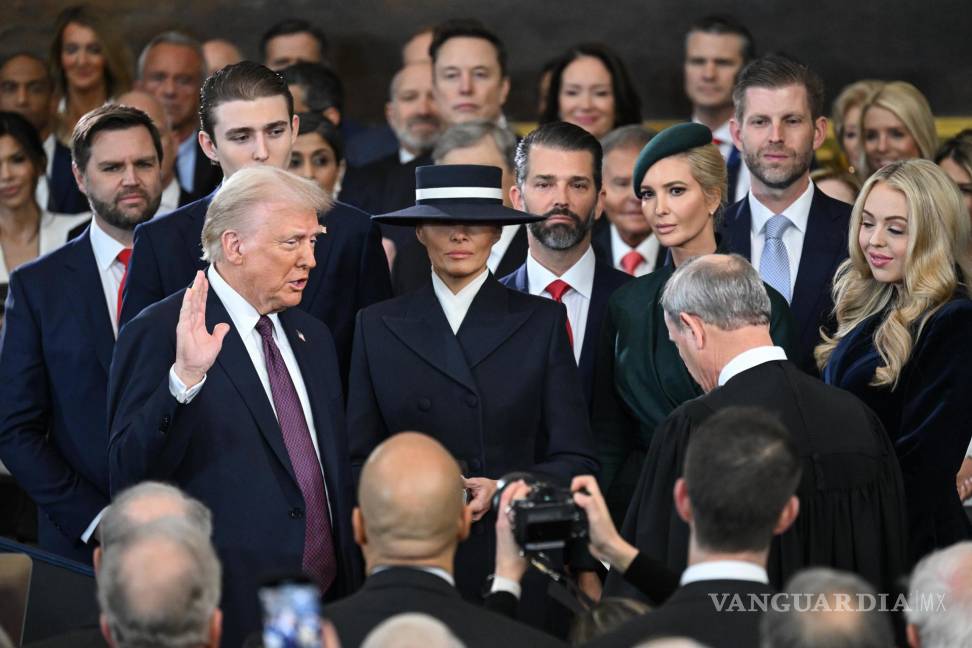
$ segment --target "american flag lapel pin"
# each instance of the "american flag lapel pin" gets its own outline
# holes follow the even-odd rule
[[[297,336],[302,342],[306,342],[305,336],[303,334],[300,330],[296,330]]]

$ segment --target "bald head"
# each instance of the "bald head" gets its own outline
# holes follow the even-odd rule
[[[212,532],[211,513],[202,503],[187,495],[177,488],[164,483],[147,481],[122,491],[113,501],[106,511],[99,525],[100,542],[103,548],[107,549],[121,538],[142,527],[164,518],[173,518],[181,520],[206,537],[210,536]]]
[[[359,488],[359,506],[367,537],[363,548],[371,563],[378,555],[380,560],[396,562],[435,559],[447,554],[451,557],[459,540],[464,536],[464,507],[462,499],[463,485],[459,466],[445,448],[431,437],[413,432],[405,432],[392,437],[377,447],[369,457],[362,470]]]
[[[237,63],[243,60],[242,52],[232,43],[223,39],[212,39],[203,43],[202,47],[207,69],[211,75],[221,69],[229,65]]]
[[[132,90],[121,95],[114,101],[118,104],[133,107],[147,114],[157,128],[159,132],[163,150],[163,158],[161,162],[162,185],[164,190],[174,176],[174,168],[176,161],[176,141],[172,130],[170,121],[166,114],[163,106],[152,94],[139,90]]]

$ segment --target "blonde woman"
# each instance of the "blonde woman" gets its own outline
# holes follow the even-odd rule
[[[933,115],[927,99],[915,86],[903,81],[893,81],[885,84],[865,103],[861,113],[862,155],[861,166],[867,176],[893,161],[917,158],[932,159],[938,147],[938,142]]]
[[[964,129],[952,138],[946,141],[936,154],[935,161],[952,179],[958,186],[961,192],[971,219],[972,219],[972,129]]]
[[[843,88],[833,103],[831,120],[837,142],[844,155],[844,162],[848,172],[857,176],[862,182],[866,176],[861,177],[860,161],[862,149],[861,143],[860,120],[862,108],[868,101],[883,85],[882,81],[868,79],[855,82]]]
[[[955,478],[972,435],[972,348],[966,340],[972,327],[972,303],[968,296],[966,280],[972,270],[968,254],[970,222],[957,187],[939,167],[926,159],[894,162],[877,171],[864,185],[852,212],[849,240],[849,258],[835,276],[834,295],[837,332],[816,348],[816,356],[826,382],[854,392],[879,415],[895,446],[904,477],[912,558],[917,559],[936,548],[969,538],[972,533],[955,488]]]

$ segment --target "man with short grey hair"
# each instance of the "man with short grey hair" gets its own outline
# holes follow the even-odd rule
[[[464,644],[450,631],[449,627],[434,617],[420,613],[404,613],[392,617],[378,625],[367,635],[362,643],[360,648],[409,648],[420,645],[430,648],[465,648]]]
[[[212,164],[202,151],[198,142],[200,89],[208,73],[202,45],[195,39],[179,31],[168,31],[157,35],[143,48],[138,59],[136,88],[154,95],[163,106],[177,146],[176,171],[179,183],[187,197],[182,205],[209,194],[218,184],[222,177],[219,167]]]
[[[822,567],[817,567],[801,571],[791,578],[785,590],[788,596],[780,599],[786,606],[773,604],[763,615],[760,625],[761,648],[889,648],[895,644],[890,620],[886,612],[876,609],[879,600],[873,587],[856,575]]]
[[[504,207],[512,207],[510,191],[515,183],[515,159],[517,144],[516,136],[506,128],[489,121],[476,120],[453,125],[440,136],[432,153],[432,158],[436,165],[469,164],[494,166],[502,169],[501,183]],[[486,265],[496,277],[503,277],[515,271],[526,260],[528,245],[526,229],[521,225],[508,225],[503,227],[500,239],[492,248]],[[416,241],[410,241],[408,245],[400,246],[393,271],[393,287],[396,295],[411,292],[430,280],[428,257],[425,248]]]
[[[211,508],[215,522],[213,538],[225,570],[223,609],[226,614],[226,645],[237,645],[260,624],[256,592],[261,580],[272,574],[306,572],[329,600],[354,591],[361,576],[350,531],[352,484],[344,428],[342,386],[334,343],[327,325],[297,307],[315,264],[315,243],[324,233],[317,216],[331,205],[329,196],[316,184],[268,164],[241,168],[225,180],[208,207],[200,239],[208,269],[197,273],[192,285],[151,306],[124,327],[113,360],[108,392],[110,484],[115,491],[148,478],[170,481]]]
[[[118,540],[139,527],[167,517],[179,519],[208,538],[212,535],[212,514],[204,504],[172,485],[154,481],[144,481],[117,494],[104,512],[97,529],[100,546],[95,549],[95,569],[98,571],[101,551],[114,545]]]
[[[101,630],[108,643],[115,648],[182,648],[187,646],[217,648],[220,642],[222,615],[218,607],[220,592],[220,565],[207,536],[177,518],[164,518],[150,524],[138,527],[124,537],[105,555],[98,579],[98,599],[101,612]]]
[[[916,565],[911,576],[909,590],[910,608],[907,612],[907,639],[911,648],[943,648],[972,645],[972,542],[965,541],[929,554]]]
[[[693,432],[713,414],[731,406],[761,407],[780,420],[799,448],[804,472],[796,493],[800,500],[800,523],[774,539],[768,571],[771,583],[778,587],[795,572],[809,565],[825,565],[859,574],[883,592],[893,591],[894,579],[906,570],[907,558],[904,495],[900,472],[893,447],[876,415],[852,395],[802,373],[771,340],[769,329],[769,301],[763,282],[754,268],[741,255],[713,255],[698,257],[680,265],[666,285],[661,301],[668,332],[687,368],[706,394],[679,407],[657,428],[621,535],[645,554],[666,562],[672,570],[683,571],[687,558],[688,526],[673,513],[670,494],[681,473],[685,449]],[[619,578],[609,576],[606,592],[628,591]]]

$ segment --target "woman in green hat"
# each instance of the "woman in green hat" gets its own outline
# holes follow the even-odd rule
[[[727,169],[718,148],[713,144],[711,131],[702,124],[686,123],[672,126],[657,135],[640,151],[632,177],[634,193],[641,199],[642,210],[660,244],[669,250],[669,261],[660,268],[623,286],[612,295],[605,320],[596,369],[592,424],[599,447],[602,486],[617,522],[623,518],[655,428],[680,404],[703,393],[686,368],[674,344],[669,339],[660,302],[662,291],[677,266],[689,258],[728,250],[720,248],[716,229],[727,195]],[[772,308],[771,332],[775,343],[790,351],[794,327],[786,300],[768,285]]]

